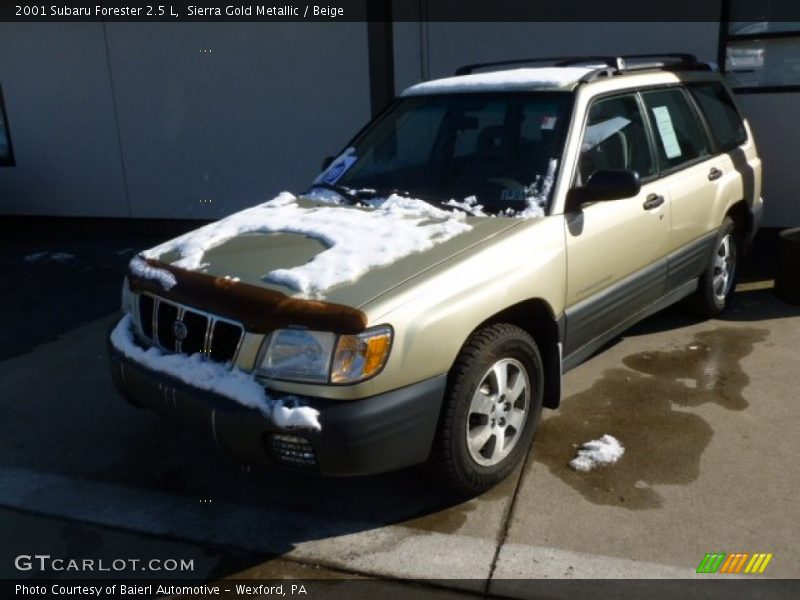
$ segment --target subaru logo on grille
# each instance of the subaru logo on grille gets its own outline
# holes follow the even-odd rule
[[[174,336],[176,340],[181,341],[185,339],[188,335],[188,328],[184,322],[180,320],[176,320],[173,324],[172,329]]]

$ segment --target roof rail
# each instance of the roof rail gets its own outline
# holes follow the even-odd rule
[[[477,70],[488,68],[506,66],[543,63],[555,66],[567,66],[572,64],[589,63],[599,63],[610,66],[615,59],[614,57],[604,56],[570,56],[565,57],[547,57],[515,59],[482,63],[477,63],[465,65],[458,68],[455,72],[455,76],[466,75],[472,73]]]
[[[481,69],[526,64],[542,64],[558,67],[563,67],[584,65],[596,68],[582,78],[580,82],[586,82],[594,80],[600,77],[619,75],[627,72],[645,70],[659,70],[678,71],[685,70],[710,71],[714,69],[708,64],[699,62],[694,55],[683,53],[666,53],[662,54],[643,54],[612,56],[584,56],[545,58],[536,58],[518,59],[471,64],[460,67],[456,70],[455,75],[466,75]]]

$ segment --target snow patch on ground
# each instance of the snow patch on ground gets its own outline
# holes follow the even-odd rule
[[[524,91],[538,88],[543,89],[559,89],[569,87],[577,83],[580,78],[592,71],[594,67],[543,67],[541,68],[524,68],[451,77],[420,83],[408,88],[403,92],[402,96],[410,96],[459,92],[500,91]]]
[[[164,290],[168,290],[175,286],[177,282],[175,276],[170,272],[164,269],[153,267],[140,257],[136,255],[129,263],[129,267],[132,274],[145,279],[150,279],[159,282]]]
[[[125,315],[111,333],[110,340],[114,347],[130,359],[150,369],[176,378],[192,386],[219,394],[247,407],[259,410],[281,428],[295,428],[321,430],[318,411],[310,407],[300,405],[293,399],[276,400],[269,397],[262,386],[250,375],[236,368],[229,369],[220,364],[203,359],[199,353],[189,356],[182,354],[166,354],[154,346],[145,350],[135,343],[133,332],[133,322],[130,315]]]
[[[286,286],[310,297],[320,297],[324,291],[334,286],[356,280],[371,268],[384,266],[411,254],[422,252],[472,228],[465,221],[464,213],[439,209],[423,201],[394,194],[385,199],[368,200],[363,208],[336,206],[299,207],[293,194],[284,192],[271,201],[249,208],[172,240],[143,253],[143,257],[156,259],[169,252],[176,252],[180,258],[172,263],[176,267],[191,270],[202,269],[205,252],[239,235],[250,233],[290,233],[309,236],[322,242],[327,248],[306,264],[291,268],[274,270],[264,276],[265,280]]]
[[[44,251],[25,256],[23,260],[29,263],[35,263],[49,261],[54,261],[62,263],[75,259],[75,255],[64,252],[56,252]]]
[[[607,466],[616,463],[622,456],[625,450],[618,440],[611,435],[605,434],[599,439],[590,441],[583,444],[578,450],[577,455],[569,464],[572,469],[582,472],[588,472],[599,466]]]

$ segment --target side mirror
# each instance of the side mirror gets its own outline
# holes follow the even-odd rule
[[[321,167],[321,171],[325,171],[332,163],[335,159],[335,157],[333,156],[328,156],[323,159]]]
[[[633,197],[639,194],[641,187],[640,177],[638,171],[623,169],[597,171],[590,177],[584,186],[571,189],[567,195],[566,211],[571,212],[577,210],[585,203],[623,199]]]

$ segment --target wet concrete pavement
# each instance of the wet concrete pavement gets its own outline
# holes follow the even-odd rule
[[[706,552],[772,552],[775,556],[768,569],[771,577],[798,578],[797,541],[800,537],[797,497],[800,469],[795,458],[795,442],[798,430],[796,374],[800,352],[800,319],[796,309],[773,299],[770,290],[743,292],[725,321],[696,322],[672,310],[648,320],[615,344],[568,374],[562,409],[545,416],[522,480],[494,577],[605,577],[619,568],[646,578],[649,566],[631,562],[657,564],[681,569],[687,576],[695,571]],[[585,473],[574,472],[566,466],[577,445],[606,433],[616,436],[627,450],[616,465]],[[553,551],[553,560],[527,550],[531,547],[545,547]],[[592,564],[588,556],[600,555],[604,560]]]
[[[69,248],[69,236],[52,248],[8,242],[0,250],[4,271],[3,302],[14,304],[35,296],[38,301],[13,328],[5,322],[0,369],[4,392],[0,404],[4,422],[0,445],[0,518],[3,539],[0,576],[26,576],[13,569],[13,556],[26,550],[87,556],[164,555],[197,559],[195,577],[216,578],[243,572],[275,575],[296,568],[318,567],[336,573],[411,579],[454,578],[453,587],[523,596],[511,577],[691,577],[706,552],[772,552],[775,556],[764,576],[799,578],[796,544],[800,531],[796,498],[800,480],[795,452],[798,431],[796,373],[800,360],[800,310],[773,298],[768,281],[747,282],[725,320],[697,322],[674,308],[650,318],[565,377],[565,398],[559,411],[547,411],[525,465],[499,487],[466,503],[434,488],[422,469],[359,479],[329,479],[283,471],[242,471],[207,444],[125,404],[110,387],[105,356],[105,333],[113,321],[125,248],[137,247],[137,236],[107,235]],[[627,449],[618,464],[581,475],[566,467],[577,445],[606,433],[616,436]],[[29,250],[71,251],[79,262],[59,265],[22,262]],[[86,279],[84,289],[61,289],[78,274]],[[65,320],[52,334],[34,317],[41,312],[44,323]],[[78,319],[69,307],[86,304]]]

